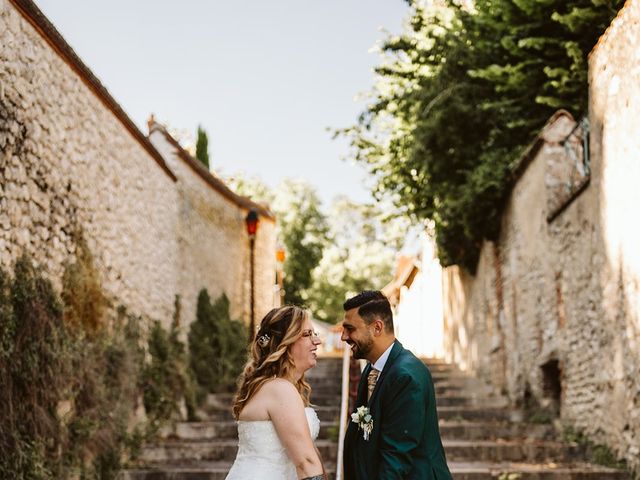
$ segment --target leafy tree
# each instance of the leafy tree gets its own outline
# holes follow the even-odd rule
[[[199,125],[197,130],[196,153],[196,157],[208,170],[210,167],[209,159],[208,142],[208,136],[205,130]]]
[[[326,241],[327,229],[326,218],[321,210],[321,203],[315,189],[306,182],[289,179],[285,179],[279,187],[273,205],[279,222],[280,236],[285,248],[287,256],[283,266],[284,274],[283,282],[285,291],[285,303],[302,305],[307,303],[307,297],[305,291],[310,288],[313,280],[311,273],[321,260]]]
[[[321,209],[321,202],[314,187],[302,180],[284,179],[273,191],[257,178],[246,178],[238,175],[228,180],[237,193],[251,197],[254,201],[269,203],[278,220],[278,239],[285,246],[286,258],[283,266],[284,274],[285,303],[305,305],[308,298],[305,292],[310,288],[313,280],[311,273],[321,260],[327,237],[328,226],[326,218]]]
[[[379,206],[356,203],[345,197],[337,197],[332,204],[329,217],[329,244],[325,249],[319,265],[313,270],[311,287],[306,291],[307,301],[316,318],[333,324],[343,317],[342,305],[345,299],[365,289],[381,288],[391,280],[396,254],[404,244],[409,229],[408,220],[404,218],[386,218]]]
[[[382,46],[382,62],[376,69],[377,83],[370,95],[371,101],[356,125],[336,132],[349,137],[356,159],[364,163],[377,180],[374,196],[390,198],[406,214],[417,220],[433,220],[440,259],[444,265],[460,264],[474,271],[482,240],[495,238],[499,230],[499,220],[514,164],[554,110],[564,107],[577,116],[587,112],[587,54],[622,4],[622,0],[475,0],[472,7],[450,0],[430,3],[410,0],[410,19],[402,35],[388,38]]]

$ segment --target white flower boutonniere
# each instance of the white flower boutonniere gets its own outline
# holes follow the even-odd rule
[[[368,407],[362,406],[357,408],[356,412],[351,414],[351,418],[352,422],[357,424],[359,430],[363,430],[363,437],[365,441],[368,441],[371,433],[373,429],[373,419],[369,411]]]

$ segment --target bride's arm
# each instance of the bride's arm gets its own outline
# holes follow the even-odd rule
[[[301,397],[293,384],[283,379],[276,379],[265,385],[269,390],[267,410],[279,437],[290,459],[295,466],[298,478],[303,479],[311,479],[322,478],[323,468],[312,440],[306,415]]]

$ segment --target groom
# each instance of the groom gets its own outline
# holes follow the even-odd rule
[[[349,344],[356,359],[365,359],[369,362],[363,372],[358,390],[356,408],[363,407],[353,415],[358,422],[350,421],[345,437],[344,448],[344,480],[441,479],[451,480],[439,432],[434,388],[430,373],[425,365],[395,339],[392,312],[388,299],[380,291],[365,291],[344,302],[344,315],[342,340]]]

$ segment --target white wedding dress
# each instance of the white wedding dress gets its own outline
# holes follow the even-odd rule
[[[269,420],[262,421],[238,421],[238,427],[239,447],[236,458],[226,480],[298,480],[295,467],[288,457],[286,452],[277,434],[273,423]],[[313,441],[317,438],[320,427],[320,422],[314,409],[306,406],[305,411]]]

